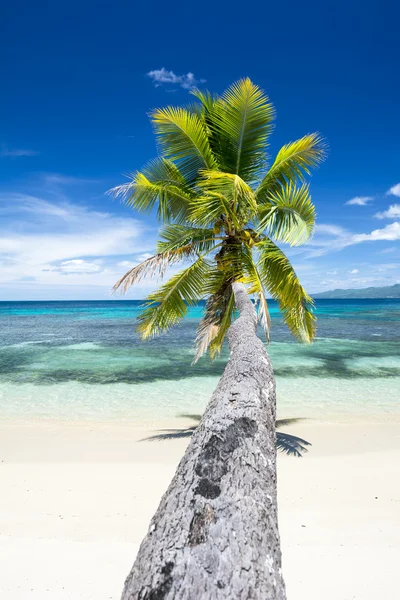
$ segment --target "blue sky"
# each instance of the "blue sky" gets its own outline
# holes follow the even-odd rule
[[[124,174],[139,168],[156,153],[147,113],[152,107],[187,103],[189,89],[194,83],[218,93],[239,77],[249,76],[266,91],[278,109],[271,149],[272,154],[283,144],[312,131],[320,131],[330,144],[329,159],[312,177],[312,191],[318,214],[317,234],[306,246],[288,251],[307,290],[314,292],[341,287],[387,286],[400,281],[400,154],[399,81],[400,47],[398,31],[399,8],[392,2],[342,2],[230,3],[146,2],[28,2],[23,0],[3,7],[0,28],[0,67],[2,87],[0,103],[0,299],[74,299],[109,298],[111,286],[126,269],[153,252],[158,229],[154,218],[133,213],[104,194],[108,189],[124,181]],[[154,284],[145,281],[128,296],[141,298]]]

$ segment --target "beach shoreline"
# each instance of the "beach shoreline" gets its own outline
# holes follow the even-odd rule
[[[117,600],[141,540],[147,531],[148,523],[171,479],[190,438],[143,442],[144,438],[158,434],[161,429],[184,428],[193,424],[188,418],[161,421],[129,423],[6,421],[0,422],[0,463],[3,491],[0,501],[0,556],[3,574],[0,586],[0,597],[15,600],[52,598],[58,600]],[[323,423],[305,420],[281,429],[310,441],[312,446],[302,459],[279,455],[278,464],[279,514],[283,553],[283,566],[290,600],[344,600],[394,597],[396,586],[396,546],[400,540],[399,496],[397,484],[400,459],[400,422]]]

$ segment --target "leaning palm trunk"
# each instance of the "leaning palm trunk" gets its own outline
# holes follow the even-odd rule
[[[199,426],[196,430],[175,475],[152,520],[133,567],[126,581],[122,600],[174,600],[219,599],[286,600],[285,587],[281,572],[281,555],[277,516],[275,425],[275,384],[272,368],[265,347],[256,335],[257,320],[255,311],[243,285],[237,282],[233,286],[239,318],[231,325],[228,336],[231,355],[222,377]]]

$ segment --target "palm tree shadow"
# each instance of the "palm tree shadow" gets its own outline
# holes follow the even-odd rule
[[[297,436],[278,431],[276,433],[276,444],[279,451],[288,455],[298,457],[302,457],[304,453],[308,452],[307,446],[311,446],[311,443]],[[140,440],[142,441],[165,441],[175,439],[190,438],[196,429],[203,415],[189,414],[182,414],[178,416],[196,421],[196,424],[186,428],[172,429],[167,429],[159,430],[159,433]],[[281,419],[276,421],[276,429],[279,429],[280,427],[289,425],[305,420],[300,418],[289,418],[287,419]]]

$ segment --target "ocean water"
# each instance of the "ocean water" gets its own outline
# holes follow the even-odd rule
[[[135,332],[135,321],[140,309],[140,301],[82,301],[76,302],[0,302],[0,418],[126,421],[170,418],[184,413],[199,414],[203,411],[222,372],[228,356],[227,348],[214,363],[207,356],[192,366],[195,331],[203,310],[202,306],[191,309],[188,317],[179,325],[160,337],[143,343]],[[392,419],[400,416],[400,300],[319,300],[317,304],[318,332],[316,341],[311,346],[298,344],[288,332],[274,303],[270,304],[272,320],[271,339],[269,350],[277,380],[278,414],[283,417],[330,419]]]

